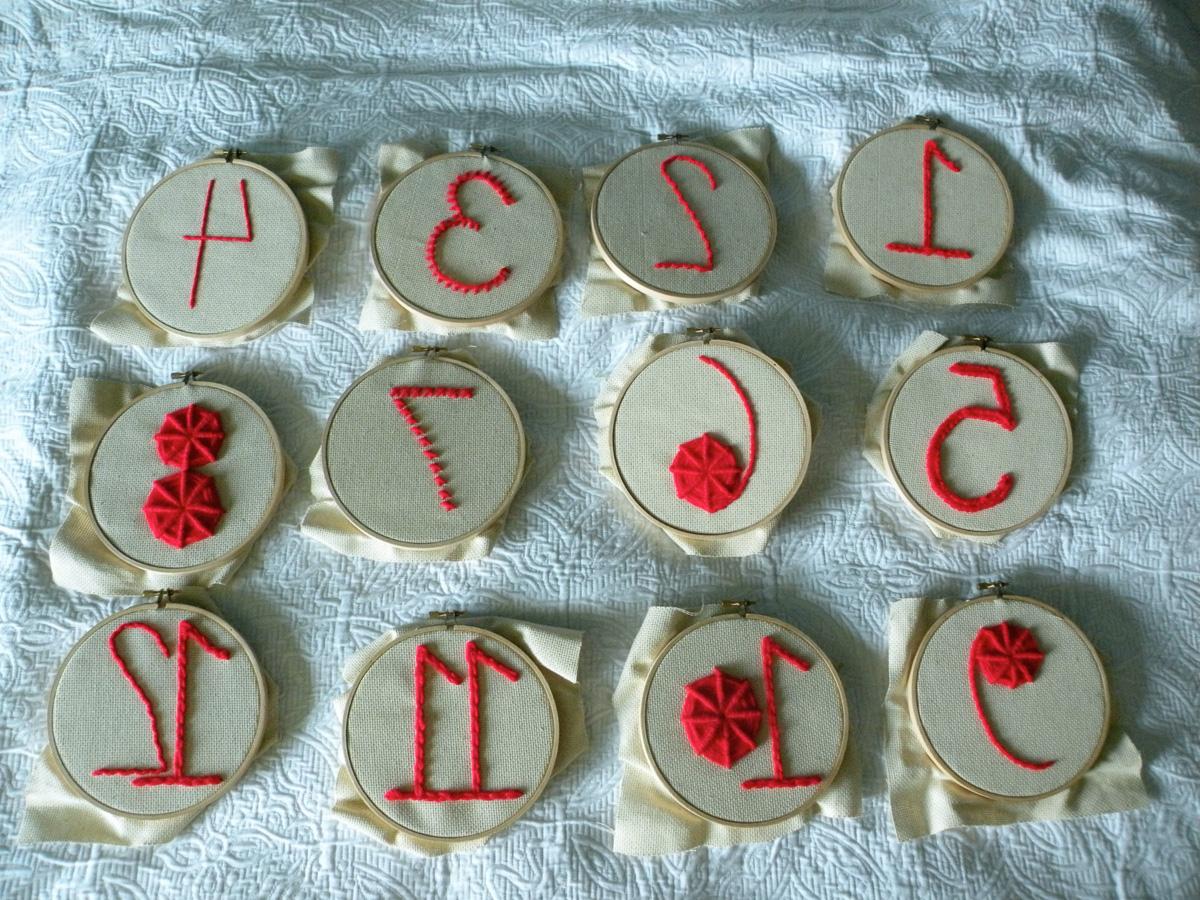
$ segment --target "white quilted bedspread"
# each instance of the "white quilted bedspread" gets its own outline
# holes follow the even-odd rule
[[[219,4],[108,0],[7,0],[0,11],[0,330],[4,336],[0,447],[0,888],[2,896],[805,897],[1200,896],[1200,739],[1195,728],[1200,596],[1200,290],[1200,14],[1192,3],[1071,0],[843,5],[800,12],[741,2],[514,3],[485,0],[420,4],[240,0]],[[307,464],[335,397],[375,360],[410,343],[399,333],[360,333],[355,326],[370,275],[364,235],[379,143],[412,137],[455,149],[482,139],[535,166],[566,169],[610,160],[662,129],[704,134],[755,123],[773,128],[772,191],[780,212],[780,242],[758,298],[744,304],[586,321],[578,317],[587,235],[578,197],[573,208],[561,338],[529,345],[479,335],[476,357],[512,394],[529,432],[535,463],[496,552],[482,563],[396,567],[340,557],[301,537],[303,477],[235,582],[217,598],[280,687],[281,738],[243,782],[174,843],[155,849],[15,844],[25,781],[45,738],[45,694],[65,649],[112,604],[55,588],[46,550],[65,509],[68,384],[80,374],[156,383],[193,366],[256,397],[272,418],[292,459]],[[900,846],[889,823],[881,758],[887,604],[899,596],[969,594],[978,576],[999,576],[1073,615],[1106,657],[1121,720],[1145,756],[1153,805],[1135,814],[944,835]],[[618,764],[611,689],[644,610],[653,603],[694,605],[735,595],[752,597],[810,632],[844,668],[867,795],[861,820],[821,821],[778,843],[643,861],[610,852]],[[342,660],[385,628],[449,604],[585,630],[585,697],[592,745],[520,823],[478,852],[426,862],[376,847],[327,815],[339,739],[332,709]],[[598,474],[591,400],[614,362],[653,333],[706,323],[739,327],[788,363],[823,415],[810,475],[763,556],[703,562],[647,541]],[[86,326],[115,296],[122,229],[142,192],[170,169],[227,144],[273,151],[332,144],[344,159],[333,242],[318,262],[315,321],[234,350],[117,350],[92,337]],[[1073,480],[1049,516],[997,546],[936,542],[859,454],[865,404],[890,360],[922,329],[1066,342],[1083,369]],[[1010,179],[1017,209],[1018,308],[921,311],[831,297],[820,288],[833,176],[854,143],[900,117],[935,110],[982,140]]]

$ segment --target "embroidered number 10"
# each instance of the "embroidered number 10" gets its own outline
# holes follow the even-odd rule
[[[479,663],[483,664],[511,683],[519,680],[519,673],[490,656],[473,641],[468,641],[464,648],[467,670],[469,721],[469,757],[471,784],[470,790],[439,790],[426,787],[425,757],[427,730],[425,714],[426,694],[426,667],[431,668],[453,685],[462,685],[463,678],[451,669],[425,644],[419,645],[416,650],[413,680],[415,700],[414,731],[414,762],[412,787],[407,789],[398,787],[385,791],[385,799],[392,802],[417,801],[439,803],[461,801],[496,801],[519,799],[525,792],[518,788],[483,789],[480,759],[481,732],[480,728]]]

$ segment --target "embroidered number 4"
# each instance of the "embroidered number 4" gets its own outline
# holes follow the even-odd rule
[[[945,480],[942,469],[942,446],[957,426],[970,418],[997,425],[1007,431],[1012,432],[1018,424],[1013,412],[1011,400],[1005,385],[1002,372],[998,367],[960,362],[956,362],[948,368],[952,374],[965,377],[985,378],[991,381],[998,408],[975,406],[962,407],[949,415],[939,426],[929,441],[926,453],[926,472],[930,486],[937,496],[956,511],[968,513],[979,512],[996,506],[1009,497],[1015,481],[1013,473],[1006,473],[1001,476],[992,490],[978,497],[963,497],[953,490]]]
[[[168,771],[161,739],[158,720],[153,703],[128,667],[117,646],[117,637],[127,630],[139,630],[149,634],[164,657],[169,658],[170,652],[158,631],[148,624],[140,622],[127,622],[120,625],[110,634],[108,642],[110,654],[122,675],[130,684],[145,710],[150,724],[151,739],[156,755],[157,764],[154,768],[107,767],[95,769],[92,776],[114,776],[131,777],[131,786],[138,787],[173,786],[186,787],[210,786],[223,782],[223,776],[215,774],[191,775],[185,774],[187,698],[188,640],[193,641],[206,653],[218,660],[230,660],[230,652],[215,645],[191,623],[185,620],[179,623],[176,647],[176,692],[174,745],[172,765]]]
[[[952,173],[961,172],[961,166],[947,157],[934,139],[928,139],[924,145],[923,160],[923,239],[922,244],[916,245],[900,242],[891,242],[886,245],[886,249],[895,252],[915,254],[926,256],[954,259],[968,259],[973,256],[970,251],[963,249],[938,247],[933,244],[934,220],[933,191],[933,164],[934,158]]]
[[[391,388],[391,397],[394,404],[406,422],[428,464],[437,492],[440,505],[447,513],[457,508],[450,489],[447,475],[440,461],[440,454],[407,401],[416,398],[435,398],[460,400],[473,398],[475,389],[468,387],[403,385]]]
[[[767,713],[773,768],[773,778],[746,779],[741,786],[744,790],[811,787],[821,783],[822,777],[818,775],[785,775],[782,759],[780,726],[778,720],[777,700],[773,669],[773,662],[777,658],[806,673],[810,668],[808,661],[790,653],[769,636],[765,636],[761,641],[762,674],[767,702]]]
[[[385,792],[385,799],[392,802],[409,801],[436,802],[514,800],[524,795],[524,790],[513,788],[484,790],[479,756],[481,742],[479,688],[479,663],[483,664],[511,683],[519,680],[519,673],[490,656],[471,640],[464,647],[467,669],[469,721],[469,743],[471,786],[469,790],[436,790],[427,788],[425,782],[425,749],[427,734],[425,715],[426,693],[426,667],[431,668],[453,685],[462,685],[463,678],[451,669],[426,645],[419,645],[415,654],[414,677],[415,710],[414,721],[414,757],[413,784],[410,789],[396,787]]]
[[[697,168],[706,176],[711,191],[715,191],[717,187],[715,176],[704,162],[694,157],[685,155],[674,155],[667,158],[661,163],[660,170],[662,178],[666,181],[677,200],[684,210],[699,236],[705,252],[705,263],[670,261],[662,261],[655,263],[655,268],[683,270],[706,273],[714,270],[714,251],[709,238],[698,216],[684,195],[681,189],[670,173],[669,168],[672,163],[679,162],[689,163]]]
[[[196,304],[203,260],[207,243],[211,241],[241,243],[253,242],[253,233],[248,202],[246,180],[240,180],[239,185],[245,228],[245,234],[240,236],[232,235],[211,235],[207,230],[210,208],[216,180],[211,178],[207,186],[199,234],[183,235],[183,240],[197,241],[197,250],[189,296],[188,308],[194,308]]]

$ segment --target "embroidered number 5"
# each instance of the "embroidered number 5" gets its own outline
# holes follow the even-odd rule
[[[959,376],[989,379],[992,385],[997,407],[967,406],[956,410],[941,423],[929,441],[926,453],[926,470],[929,484],[938,497],[956,511],[968,513],[979,512],[996,506],[1009,497],[1015,481],[1013,473],[1006,473],[1001,476],[992,490],[978,497],[963,497],[952,489],[945,480],[942,470],[942,446],[957,426],[970,418],[994,424],[1011,433],[1018,424],[1013,412],[1011,400],[1005,385],[1002,372],[998,367],[960,362],[950,365],[948,372]]]

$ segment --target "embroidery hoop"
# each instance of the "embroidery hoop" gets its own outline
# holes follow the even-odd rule
[[[493,525],[507,513],[521,485],[527,460],[527,440],[521,419],[510,397],[493,378],[472,364],[446,356],[442,348],[415,348],[404,356],[388,359],[359,376],[339,398],[328,418],[321,440],[322,470],[330,496],[338,509],[354,527],[369,537],[400,548],[416,550],[435,550],[453,546],[478,535]],[[359,521],[338,495],[330,472],[328,445],[334,419],[346,398],[365,380],[381,370],[403,362],[414,361],[423,358],[435,359],[439,362],[457,366],[481,378],[497,392],[514,420],[518,437],[518,455],[513,482],[503,500],[492,515],[475,529],[444,542],[435,544],[400,541],[380,534]]]
[[[194,380],[188,372],[182,380],[159,386],[140,394],[120,409],[107,424],[103,433],[91,446],[82,475],[82,491],[88,502],[83,507],[95,533],[107,549],[125,563],[142,571],[174,575],[187,575],[205,571],[218,567],[241,555],[261,536],[278,507],[285,490],[286,470],[282,448],[273,425],[263,410],[246,395],[236,389],[210,381]],[[261,419],[269,438],[276,459],[275,474],[275,490],[260,523],[256,526],[243,542],[214,560],[193,566],[174,568],[156,566],[140,561],[129,555],[115,545],[101,527],[92,506],[91,493],[92,470],[98,450],[105,437],[121,417],[134,406],[147,398],[170,390],[185,389],[192,386],[203,387],[224,392],[245,404]]]
[[[560,209],[549,189],[533,172],[518,163],[487,150],[450,152],[429,157],[407,171],[379,194],[372,208],[369,229],[369,246],[373,270],[391,298],[410,313],[445,324],[460,327],[479,327],[508,321],[520,315],[536,302],[555,282],[559,275],[565,250],[565,229]],[[545,197],[554,215],[556,239],[554,257],[546,275],[529,296],[514,306],[498,314],[482,317],[448,317],[423,308],[410,301],[391,283],[384,270],[380,257],[376,235],[380,216],[387,201],[404,179],[426,166],[446,160],[464,158],[487,159],[511,167],[532,181]]]
[[[1073,461],[1073,437],[1071,420],[1061,396],[1048,379],[1037,367],[1011,352],[996,348],[985,338],[977,338],[974,343],[980,354],[994,354],[1022,367],[1041,381],[1052,398],[1062,418],[1066,440],[1063,471],[1053,492],[1039,509],[1023,520],[1009,527],[984,531],[966,530],[942,520],[921,506],[903,484],[891,455],[889,435],[892,415],[897,399],[911,377],[918,371],[937,358],[962,351],[967,345],[944,347],[924,357],[909,370],[891,392],[883,412],[879,435],[881,454],[890,480],[909,507],[928,523],[959,536],[978,539],[1002,536],[1021,529],[1045,514],[1058,499],[1066,483]]]
[[[998,588],[995,592],[973,597],[949,609],[935,620],[922,638],[905,674],[909,718],[926,753],[937,768],[957,785],[970,792],[988,799],[1004,801],[1036,801],[1065,791],[1080,781],[1095,764],[1100,755],[1112,725],[1111,696],[1106,673],[1100,656],[1081,629],[1070,619],[1044,602],[1025,596],[1004,593]],[[920,718],[917,688],[918,672],[928,645],[940,627],[953,616],[971,606],[998,600],[1025,603],[1036,607],[1058,619],[1074,633],[1090,653],[1098,671],[1103,698],[1104,721],[1096,745],[1087,761],[1071,779],[1055,789],[1032,795],[1005,795],[992,792],[970,783],[952,769],[935,750]]]
[[[783,367],[775,360],[756,348],[738,341],[702,335],[689,335],[689,338],[659,351],[634,371],[622,387],[613,405],[607,436],[608,451],[620,490],[636,510],[658,527],[670,533],[691,539],[711,540],[733,538],[754,530],[778,517],[794,498],[805,478],[812,454],[812,424],[807,404],[798,387]],[[771,512],[754,523],[733,531],[709,533],[688,531],[669,524],[657,517],[637,500],[622,474],[616,450],[616,422],[620,407],[629,388],[646,369],[668,354],[692,346],[693,340],[701,340],[704,344],[729,347],[752,354],[773,369],[786,383],[795,395],[803,419],[806,451],[794,484]]]
[[[399,634],[376,652],[363,668],[347,695],[341,730],[342,754],[346,771],[357,795],[374,814],[402,832],[417,839],[457,843],[485,840],[511,826],[528,811],[541,796],[553,775],[560,745],[560,719],[549,683],[539,667],[528,654],[511,641],[487,629],[455,621],[458,613],[445,613],[446,623],[422,626]],[[499,644],[516,658],[534,677],[544,694],[550,714],[551,726],[551,752],[545,769],[537,785],[527,793],[524,799],[512,814],[496,825],[481,832],[448,838],[416,831],[400,823],[385,813],[361,785],[349,752],[350,721],[352,708],[360,686],[369,672],[383,656],[400,643],[407,642],[429,634],[442,633],[447,631],[462,632],[476,635]]]
[[[122,237],[121,254],[121,269],[124,282],[140,312],[165,331],[183,337],[213,340],[239,337],[252,331],[271,318],[297,289],[308,266],[309,237],[307,221],[300,203],[294,192],[280,176],[264,166],[233,154],[241,151],[222,152],[211,157],[194,162],[174,170],[161,179],[142,197],[130,218]],[[221,332],[191,332],[168,323],[153,314],[136,293],[128,272],[128,240],[135,221],[150,197],[168,181],[180,174],[197,168],[230,165],[246,167],[263,175],[276,184],[289,200],[295,212],[300,232],[300,241],[295,268],[287,285],[262,316],[237,328]]]
[[[589,212],[590,229],[597,248],[607,264],[618,277],[642,293],[663,298],[680,305],[707,303],[733,296],[745,290],[759,278],[770,260],[777,239],[778,217],[768,190],[761,180],[744,162],[727,152],[705,143],[669,139],[640,146],[622,156],[607,168],[596,187]],[[599,224],[599,200],[609,176],[627,160],[636,154],[665,146],[671,146],[683,149],[689,148],[715,154],[743,171],[760,191],[769,212],[769,239],[762,258],[748,275],[729,289],[705,294],[679,294],[651,285],[621,265],[615,258],[605,242]]]
[[[639,709],[639,738],[642,750],[658,783],[674,801],[694,815],[715,824],[736,828],[755,828],[776,825],[796,817],[815,804],[834,782],[844,763],[848,746],[849,730],[849,708],[843,685],[837,670],[830,659],[812,638],[790,624],[769,616],[747,612],[750,601],[726,601],[721,607],[729,612],[720,612],[692,624],[674,636],[656,656],[645,678]],[[659,765],[650,745],[648,721],[651,686],[661,664],[668,654],[680,641],[693,632],[712,624],[734,619],[751,620],[767,623],[801,641],[813,651],[813,665],[825,665],[830,674],[838,696],[842,719],[842,732],[836,759],[829,773],[811,796],[789,813],[773,819],[753,822],[740,822],[721,818],[698,808],[682,797],[671,784]]]
[[[857,145],[845,162],[835,183],[833,208],[836,226],[855,260],[877,278],[896,287],[917,293],[939,293],[967,287],[987,276],[1003,258],[1011,243],[1014,217],[1011,190],[997,163],[977,143],[957,132],[943,127],[939,121],[923,119],[919,121],[909,121],[875,133]],[[844,180],[855,158],[870,142],[900,130],[938,131],[960,141],[982,157],[990,166],[1000,183],[1006,203],[1006,225],[1004,238],[994,257],[974,275],[954,283],[942,285],[928,285],[910,281],[888,272],[870,260],[848,229],[843,211],[841,194]]]
[[[265,678],[257,658],[241,634],[220,616],[202,608],[178,601],[164,600],[160,602],[141,603],[109,615],[91,628],[75,643],[60,663],[48,695],[47,706],[48,745],[56,765],[68,787],[85,801],[111,815],[138,820],[160,820],[195,814],[215,802],[240,781],[256,758],[261,747],[267,724],[267,694]],[[233,637],[241,651],[245,654],[254,676],[259,695],[258,716],[254,738],[248,753],[238,769],[228,777],[208,795],[192,805],[173,812],[144,814],[128,812],[109,806],[91,795],[79,784],[64,764],[55,740],[54,717],[54,702],[64,671],[76,652],[99,631],[120,619],[155,612],[161,610],[180,610],[188,614],[205,618]]]

